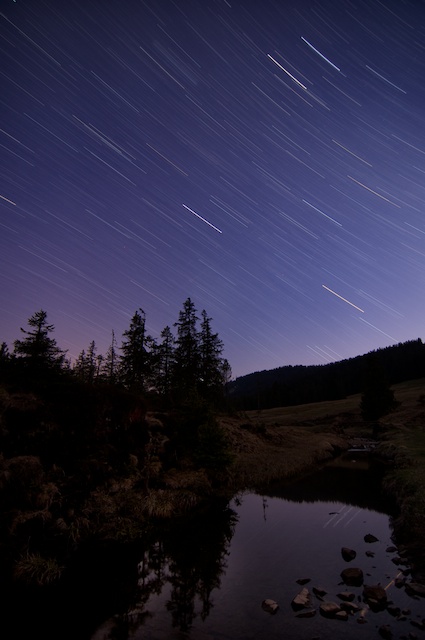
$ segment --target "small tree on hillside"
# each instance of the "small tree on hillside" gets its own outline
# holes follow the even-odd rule
[[[390,387],[385,371],[377,356],[373,355],[367,359],[364,383],[364,389],[361,398],[360,408],[362,416],[365,421],[376,421],[394,409],[397,405],[393,392]]]

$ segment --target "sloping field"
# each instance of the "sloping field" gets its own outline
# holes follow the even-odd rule
[[[244,412],[244,416],[249,420],[260,422],[265,425],[292,425],[329,418],[331,423],[338,416],[349,414],[356,420],[361,420],[360,409],[361,394],[356,394],[341,400],[320,402],[286,407],[279,407],[265,410]],[[401,403],[395,412],[390,416],[394,417],[397,414],[407,414],[411,411],[417,412],[420,396],[425,393],[425,378],[400,383],[392,387],[397,401]]]

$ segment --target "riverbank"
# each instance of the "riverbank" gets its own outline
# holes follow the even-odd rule
[[[398,510],[393,520],[394,536],[398,544],[403,546],[417,580],[425,583],[425,550],[423,544],[425,529],[425,379],[419,379],[392,386],[398,407],[376,424],[368,424],[362,420],[360,412],[360,395],[351,396],[343,400],[267,410],[259,412],[249,411],[244,415],[246,432],[260,434],[256,441],[248,439],[241,445],[235,464],[240,480],[244,479],[249,486],[266,483],[278,476],[283,480],[292,474],[298,474],[321,463],[338,451],[350,448],[353,444],[372,439],[377,443],[373,453],[387,466],[382,488],[395,500]],[[232,438],[232,427],[227,424]],[[223,419],[224,426],[229,421]]]
[[[415,574],[425,581],[425,555],[421,550],[425,523],[425,431],[424,379],[394,386],[397,408],[380,422],[379,429],[362,421],[360,413],[360,396],[352,396],[342,400],[216,417],[206,431],[203,458],[210,452],[209,466],[204,466],[196,456],[183,454],[190,449],[169,448],[176,433],[190,434],[188,419],[150,411],[142,418],[125,396],[109,397],[111,417],[121,424],[120,431],[114,429],[105,408],[105,396],[100,394],[82,406],[69,402],[69,410],[64,417],[63,402],[57,401],[60,410],[55,414],[50,403],[32,394],[12,394],[4,389],[1,396],[3,438],[6,444],[14,437],[17,443],[13,450],[9,443],[0,457],[0,492],[6,506],[1,534],[2,572],[25,581],[35,580],[43,584],[57,580],[75,551],[87,540],[130,542],[138,539],[165,520],[176,518],[218,497],[231,497],[239,491],[255,490],[275,481],[291,479],[309,472],[358,443],[376,437],[376,452],[387,465],[385,488],[397,501],[398,511],[394,526],[397,542],[406,546],[414,562]],[[225,458],[224,444],[230,456],[224,465],[214,466]],[[77,414],[70,413],[74,406],[79,406]],[[64,440],[66,432],[73,438]]]

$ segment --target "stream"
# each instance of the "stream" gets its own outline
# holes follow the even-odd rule
[[[294,482],[270,486],[258,493],[248,492],[236,496],[227,504],[214,504],[210,510],[164,526],[154,543],[146,546],[141,543],[128,549],[91,550],[81,557],[66,595],[60,594],[47,610],[34,602],[28,613],[28,631],[11,637],[28,638],[42,631],[43,637],[78,638],[82,640],[265,640],[332,639],[411,638],[424,636],[425,598],[409,595],[401,581],[410,581],[409,570],[392,539],[391,515],[394,507],[380,491],[380,470],[363,455],[349,452],[316,472]],[[342,602],[340,594],[349,591],[358,609],[344,620],[325,617],[319,608],[323,601]],[[392,606],[379,610],[363,601],[363,586],[380,584]],[[360,568],[363,572],[363,585],[347,586],[340,573],[348,567]],[[295,608],[292,601],[302,589],[309,589],[308,607]],[[264,610],[263,601],[267,599],[275,601],[279,608],[273,613]],[[356,552],[352,560],[343,559],[342,547]]]

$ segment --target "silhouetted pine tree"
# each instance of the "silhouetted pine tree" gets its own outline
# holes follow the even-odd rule
[[[41,309],[33,314],[28,320],[28,324],[31,329],[27,330],[21,328],[21,332],[25,335],[25,339],[14,341],[14,354],[23,359],[25,363],[34,373],[61,368],[65,359],[66,351],[61,350],[57,345],[56,340],[48,335],[54,331],[54,326],[47,323],[47,312]]]
[[[170,327],[167,326],[162,330],[161,335],[162,341],[155,345],[153,352],[154,352],[153,375],[153,385],[161,395],[168,396],[171,389],[172,379],[172,370],[174,362],[174,350],[175,340]]]
[[[97,349],[94,339],[90,344],[86,356],[86,381],[90,383],[94,382],[96,375],[97,368],[96,359],[96,353]]]
[[[223,373],[223,361],[222,357],[223,348],[223,344],[217,333],[214,333],[211,328],[211,320],[204,309],[201,313],[202,318],[199,336],[200,368],[198,386],[202,396],[210,399],[222,394],[224,385]]]
[[[132,317],[129,329],[123,333],[124,339],[121,346],[122,354],[120,360],[120,379],[127,388],[136,391],[146,390],[151,376],[151,366],[152,360],[150,352],[147,348],[152,348],[155,340],[146,334],[146,327],[145,312],[140,307]]]
[[[12,361],[12,357],[9,350],[7,343],[5,341],[0,344],[0,379],[2,380],[6,378],[11,369]]]
[[[172,377],[173,381],[173,387],[185,395],[196,390],[200,372],[200,352],[198,338],[197,323],[198,319],[194,304],[190,298],[187,298],[183,305],[183,309],[180,311],[178,321],[173,325],[177,327],[177,335],[175,343],[173,373]]]
[[[98,371],[98,362],[96,354],[96,345],[94,339],[89,345],[87,352],[83,349],[78,356],[73,368],[73,372],[81,381],[93,384],[96,378]]]
[[[86,353],[84,348],[78,355],[73,367],[73,373],[76,377],[82,381],[85,381],[86,365]]]
[[[100,374],[103,379],[109,383],[113,384],[117,381],[118,373],[119,355],[117,349],[117,342],[115,336],[114,329],[112,331],[111,343],[106,353],[106,355],[101,365]]]

